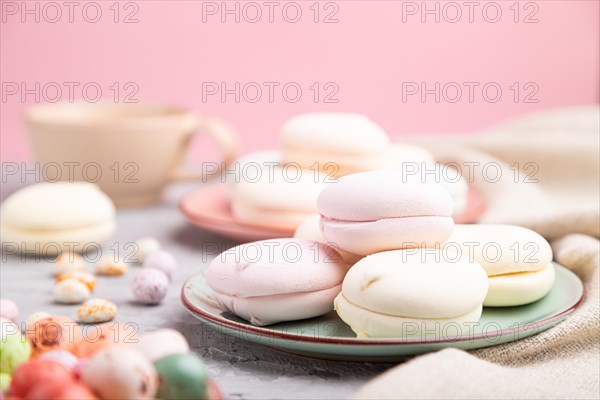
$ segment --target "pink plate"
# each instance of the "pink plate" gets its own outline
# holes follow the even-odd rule
[[[188,221],[206,230],[243,242],[294,236],[292,230],[265,227],[237,221],[231,213],[226,184],[216,184],[200,188],[184,197],[180,204],[180,209]],[[456,223],[474,223],[485,209],[484,199],[477,191],[470,189],[465,212],[454,218]]]

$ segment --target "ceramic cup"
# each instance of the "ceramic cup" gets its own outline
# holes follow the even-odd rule
[[[170,181],[184,179],[205,179],[212,175],[219,174],[221,169],[234,161],[237,155],[238,141],[236,136],[228,125],[214,118],[198,117],[194,113],[178,108],[143,104],[58,103],[34,106],[26,111],[26,121],[33,150],[45,181],[70,180],[82,180],[95,183],[114,200],[117,205],[137,205],[157,202],[160,198],[161,189]],[[190,142],[195,133],[206,133],[216,141],[222,153],[222,162],[201,163],[194,168],[184,169],[183,164]]]

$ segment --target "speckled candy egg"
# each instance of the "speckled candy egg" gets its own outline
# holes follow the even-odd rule
[[[134,344],[138,342],[137,325],[129,323],[124,324],[122,323],[113,322],[97,325],[82,326],[82,332],[83,340],[78,341],[75,345],[73,351],[75,355],[81,359],[89,358],[99,351],[114,345],[125,344],[125,345]]]
[[[83,258],[78,254],[65,252],[58,256],[55,261],[54,275],[59,276],[63,274],[72,272],[77,271],[85,271],[85,262]]]
[[[61,364],[67,368],[67,369],[72,370],[76,367],[79,362],[78,358],[70,352],[65,350],[53,350],[41,354],[38,358],[41,359],[46,359],[54,361]]]
[[[153,253],[161,249],[161,245],[159,241],[153,237],[148,236],[139,238],[136,242],[137,251],[134,257],[142,264],[148,256]]]
[[[9,320],[14,321],[18,318],[19,312],[17,305],[11,300],[2,298],[0,301],[0,317],[5,318]]]
[[[54,285],[52,292],[53,299],[57,302],[63,304],[75,304],[82,303],[90,297],[90,291],[86,285],[77,279],[66,279],[59,282]]]
[[[0,371],[3,373],[11,373],[20,365],[24,363],[29,359],[31,352],[31,348],[29,343],[25,337],[21,333],[18,329],[18,326],[13,327],[13,325],[3,324],[3,332],[2,337],[0,340]]]
[[[187,341],[183,335],[177,331],[172,329],[160,329],[155,331],[146,333],[140,337],[138,342],[134,344],[134,348],[147,357],[150,361],[154,362],[163,357],[175,354],[184,354],[189,352],[189,346]]]
[[[165,273],[170,281],[173,274],[177,268],[177,261],[173,254],[169,252],[164,250],[160,250],[151,254],[144,260],[143,265],[144,268],[152,268],[157,269]]]
[[[95,272],[97,275],[112,276],[116,276],[125,274],[128,268],[126,263],[118,259],[113,255],[106,255],[97,262],[95,266]]]
[[[50,316],[52,315],[44,311],[36,311],[28,316],[25,321],[25,330],[29,330],[34,324],[40,320]]]
[[[94,275],[85,271],[75,271],[60,275],[56,278],[55,283],[58,283],[65,280],[70,279],[74,279],[79,281],[88,287],[89,291],[92,292],[96,285],[97,280]]]
[[[77,321],[84,323],[100,323],[112,320],[116,316],[117,308],[115,304],[107,300],[101,299],[90,299],[80,306],[77,312]]]
[[[32,357],[36,357],[45,352],[60,349],[68,351],[72,351],[76,343],[82,340],[82,334],[79,325],[72,319],[62,316],[51,316],[38,321],[26,331],[26,336],[30,343],[32,348]]]
[[[155,269],[147,268],[139,272],[134,278],[131,286],[134,298],[138,302],[146,304],[157,304],[161,302],[166,295],[169,284],[169,281],[166,275],[161,271]]]
[[[204,364],[195,354],[178,354],[164,357],[154,363],[160,378],[160,382],[157,397],[163,399],[179,400],[188,399],[203,399],[207,398],[207,388],[208,372]]]
[[[158,376],[154,367],[143,355],[136,351],[123,346],[115,346],[97,352],[81,369],[81,380],[104,399],[153,399],[158,387]]]
[[[33,389],[37,384],[51,381],[65,385],[71,384],[74,380],[74,377],[70,371],[62,365],[52,360],[47,360],[35,359],[21,365],[13,373],[9,391],[11,395],[23,398],[27,396],[29,391]]]

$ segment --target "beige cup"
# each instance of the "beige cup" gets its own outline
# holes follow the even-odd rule
[[[46,180],[82,180],[96,183],[119,205],[138,205],[158,202],[161,190],[169,181],[181,179],[205,179],[211,175],[218,174],[222,168],[233,162],[237,155],[238,141],[236,136],[227,124],[213,118],[198,117],[191,112],[177,108],[139,104],[77,103],[59,103],[35,106],[27,110],[26,119],[32,147],[43,176]],[[184,170],[183,163],[194,132],[209,134],[216,141],[222,152],[223,162],[204,164],[188,171]]]

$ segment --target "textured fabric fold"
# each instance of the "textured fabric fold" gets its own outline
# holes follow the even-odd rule
[[[598,106],[555,112],[517,120],[478,136],[444,136],[417,138],[412,140],[429,148],[443,162],[497,163],[502,168],[502,178],[493,183],[476,174],[470,185],[484,194],[488,208],[479,223],[510,223],[531,228],[551,241],[555,261],[570,269],[582,279],[586,290],[586,300],[570,317],[555,327],[523,340],[468,352],[456,349],[446,349],[412,359],[395,367],[369,382],[355,394],[354,398],[367,399],[516,398],[538,398],[542,399],[569,398],[575,399],[600,398],[600,277],[600,224],[599,201],[600,163],[598,116]],[[539,182],[515,182],[513,165],[517,161],[521,166],[529,160],[537,164]]]

